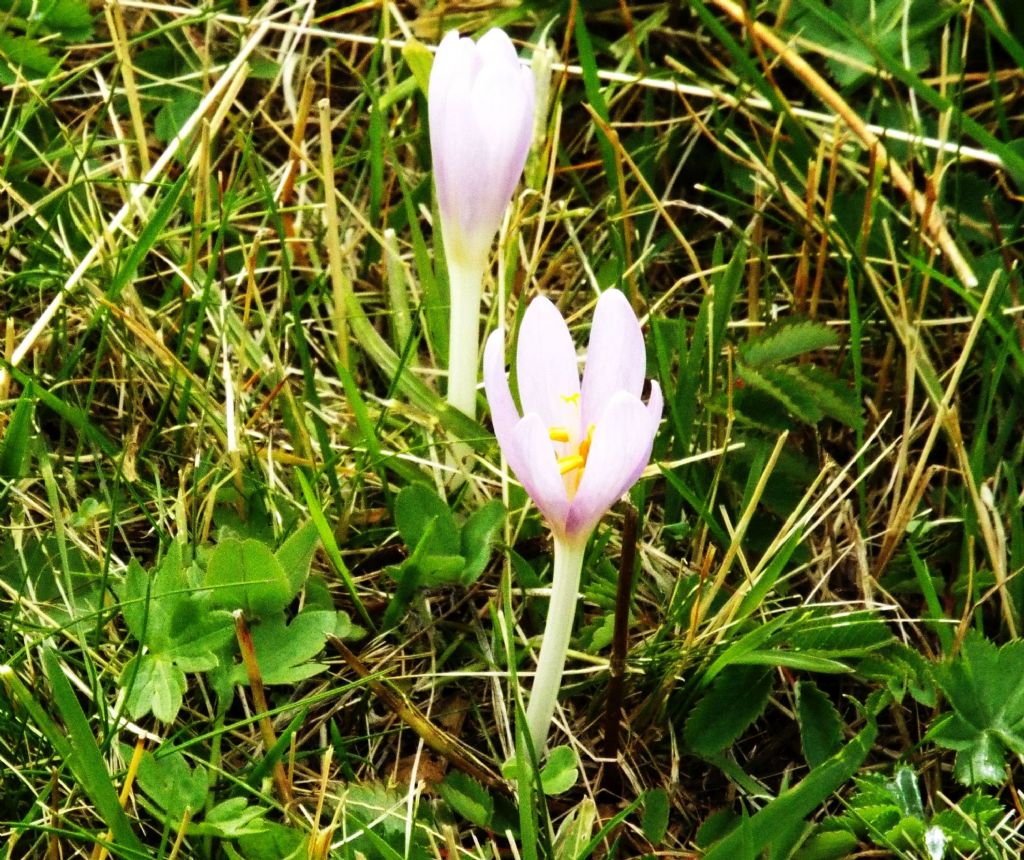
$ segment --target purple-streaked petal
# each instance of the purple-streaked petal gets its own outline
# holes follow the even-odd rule
[[[537,413],[548,428],[561,427],[566,429],[574,441],[578,441],[580,427],[579,404],[580,385],[575,348],[567,326],[555,306],[545,297],[537,297],[530,303],[521,323],[517,348],[517,379],[523,414]]]
[[[526,415],[513,429],[509,445],[502,448],[509,466],[556,534],[564,535],[569,504],[565,486],[558,469],[554,449],[548,435],[548,428],[536,413]]]
[[[649,461],[654,437],[661,416],[662,399],[660,388],[653,382],[649,407],[630,392],[620,391],[610,398],[595,429],[583,475],[570,507],[566,523],[566,533],[571,537],[581,537],[590,533],[604,514],[638,479]]]
[[[605,408],[614,394],[619,391],[625,391],[637,397],[641,394],[646,367],[646,352],[639,323],[625,295],[617,289],[609,289],[600,296],[594,314],[582,385],[583,426],[598,422]]]
[[[483,363],[485,393],[488,401],[496,437],[503,449],[508,447],[513,430],[520,419],[511,395],[505,368],[503,332],[496,330],[489,336],[485,347]]]

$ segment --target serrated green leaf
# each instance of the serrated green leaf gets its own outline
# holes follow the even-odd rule
[[[958,751],[954,772],[957,779],[968,786],[977,783],[995,784],[1003,780],[1003,758],[1007,750],[1024,754],[1024,680],[1018,668],[1024,663],[1024,642],[1015,639],[999,648],[974,630],[964,638],[959,654],[934,668],[935,678],[954,714],[941,717],[932,725],[928,735],[937,745]]]
[[[954,768],[954,777],[964,785],[990,784],[997,785],[1003,783],[1006,778],[1004,763],[1004,749],[995,736],[988,732],[981,732],[969,746],[957,752]]]
[[[288,577],[278,560],[268,547],[256,540],[227,539],[220,542],[210,553],[204,584],[211,592],[212,604],[230,610],[242,608],[248,616],[270,616],[280,612],[291,602],[292,596]]]
[[[750,367],[761,369],[779,364],[810,352],[838,345],[838,336],[832,328],[812,320],[797,320],[787,319],[769,325],[761,334],[741,345],[739,351],[742,361]]]
[[[858,428],[863,422],[860,405],[857,401],[856,392],[843,381],[833,376],[821,368],[814,365],[783,366],[777,370],[793,378],[796,384],[802,387],[805,393],[814,400],[826,415],[852,428]]]
[[[37,3],[32,0],[8,0],[0,3],[0,14],[7,14],[29,20],[33,32],[41,32],[63,37],[64,41],[73,42],[88,40],[93,35],[93,17],[87,0],[50,0],[44,3]]]
[[[447,774],[439,787],[443,798],[454,811],[473,824],[480,827],[489,827],[494,811],[494,799],[480,783],[460,771],[452,771]]]
[[[736,370],[739,377],[752,388],[769,396],[781,404],[789,414],[808,424],[816,424],[824,416],[824,412],[782,374],[774,374],[769,370],[761,370],[737,360]]]
[[[233,860],[308,860],[310,853],[308,848],[309,834],[302,832],[296,828],[268,821],[265,828],[256,834],[244,834],[239,837],[237,842],[239,850],[229,857]],[[221,847],[226,853],[231,846],[232,842],[224,842]]]
[[[19,69],[22,75],[29,78],[44,77],[54,71],[60,63],[47,49],[35,39],[27,37],[0,33],[0,82],[14,84],[18,77],[12,73],[11,69]]]
[[[578,777],[578,766],[575,753],[569,746],[564,745],[553,748],[549,753],[547,761],[540,774],[541,782],[544,794],[549,796],[563,793],[571,788],[575,783]]]
[[[709,756],[727,749],[761,715],[767,703],[772,687],[772,675],[763,668],[731,665],[722,670],[705,695],[697,704],[685,723],[684,738],[687,745],[696,755]]]
[[[907,766],[899,766],[892,780],[885,786],[896,802],[903,816],[911,816],[924,819],[924,811],[917,776],[913,769]]]
[[[471,514],[462,527],[460,538],[461,554],[465,560],[460,580],[463,585],[468,585],[476,581],[484,571],[490,558],[493,544],[504,522],[505,510],[503,503],[497,499],[492,499]]]
[[[183,562],[183,544],[175,539],[169,545],[162,559],[151,574],[146,573],[134,559],[130,561],[124,582],[116,589],[122,605],[122,613],[130,632],[153,653],[163,653],[171,646],[176,634],[191,636],[196,631],[189,629],[196,614],[205,614],[205,606],[190,606],[194,593]]]
[[[275,556],[286,574],[292,598],[297,595],[306,581],[317,549],[320,544],[320,537],[315,523],[311,520],[294,531],[276,551]]]
[[[842,743],[842,721],[832,703],[813,681],[803,680],[797,683],[796,693],[797,714],[801,737],[801,742],[805,758],[810,767],[816,767],[837,752]]]

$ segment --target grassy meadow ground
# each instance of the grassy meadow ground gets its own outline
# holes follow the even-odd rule
[[[1024,183],[1024,12],[1017,0],[734,0],[163,4],[146,0],[0,0],[0,845],[6,857],[390,858],[789,857],[1017,858],[1024,852],[1024,576],[1024,304],[1020,270]],[[481,394],[479,423],[444,406],[447,278],[435,216],[425,93],[432,47],[449,28],[477,34],[502,25],[543,82],[534,145],[493,257],[480,332],[517,324],[531,296],[552,298],[583,345],[597,294],[621,287],[643,319],[650,376],[665,390],[666,411],[645,476],[599,525],[587,554],[567,673],[543,771],[528,768],[515,729],[544,628],[552,543],[536,510],[504,470]]]

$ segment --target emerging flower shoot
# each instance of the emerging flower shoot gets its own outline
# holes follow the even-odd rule
[[[436,190],[450,284],[449,403],[471,417],[475,416],[475,396],[481,287],[492,243],[524,167],[533,134],[535,89],[533,73],[521,64],[507,35],[499,29],[491,29],[476,43],[452,30],[441,42],[433,64],[428,93],[431,148]]]

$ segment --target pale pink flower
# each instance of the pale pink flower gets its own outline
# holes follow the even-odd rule
[[[503,341],[500,332],[491,333],[484,355],[484,382],[496,435],[509,466],[549,523],[557,542],[584,543],[604,514],[638,479],[648,462],[664,405],[659,383],[651,380],[648,404],[641,401],[646,365],[645,347],[639,323],[623,293],[612,288],[601,295],[595,310],[582,385],[570,332],[555,306],[544,297],[533,299],[522,320],[517,349],[517,380],[523,415],[518,415],[505,373]]]
[[[532,71],[520,63],[509,37],[500,29],[491,29],[475,43],[451,30],[441,42],[433,63],[428,92],[430,135],[434,175],[442,226],[442,233],[449,264],[475,265],[481,268],[521,175],[531,143],[534,119],[535,87]]]

